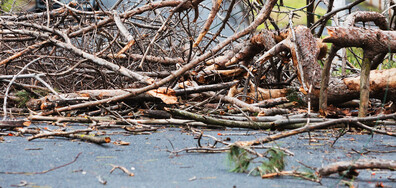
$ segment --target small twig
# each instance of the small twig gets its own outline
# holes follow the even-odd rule
[[[296,160],[298,163],[309,169],[316,171],[317,169],[317,168],[309,166],[298,160]]]
[[[115,169],[120,169],[121,170],[128,175],[132,177],[133,175],[134,177],[134,173],[132,173],[124,167],[111,164],[112,168],[113,167],[110,171],[110,175]]]
[[[229,147],[218,148],[206,147],[193,147],[189,148],[185,148],[175,151],[167,151],[171,153],[171,155],[176,155],[181,152],[186,151],[184,152],[189,152],[206,153],[220,153],[224,152],[229,151]]]

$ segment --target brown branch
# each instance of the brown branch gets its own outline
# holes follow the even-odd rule
[[[145,60],[148,62],[152,62],[164,64],[178,64],[176,63],[184,64],[184,60],[182,58],[178,57],[174,58],[170,57],[161,57],[149,55],[147,55]],[[107,54],[109,55],[100,56],[103,57],[118,59],[127,59],[129,58],[134,61],[138,61],[142,59],[143,57],[143,55],[139,54],[117,54],[115,55],[111,54]]]
[[[288,102],[290,101],[285,97],[279,97],[277,98],[263,100],[257,103],[252,104],[252,105],[263,108],[273,107],[274,106]]]
[[[375,55],[384,52],[396,52],[396,43],[394,39],[396,38],[396,33],[393,31],[385,31],[378,29],[367,29],[355,27],[327,27],[328,32],[329,36],[324,38],[322,42],[329,42],[334,44],[340,47],[359,47],[369,51]]]
[[[191,87],[180,89],[175,89],[175,94],[178,95],[184,95],[194,93],[198,93],[208,91],[214,91],[223,89],[228,88],[240,82],[238,81],[230,81],[232,82],[228,82],[217,84],[205,85],[193,87]]]
[[[63,135],[68,138],[77,139],[90,142],[97,144],[111,143],[111,138],[106,136],[106,137],[90,135],[80,134],[71,134],[67,135]]]
[[[124,167],[123,166],[119,166],[111,164],[112,168],[113,167],[110,171],[110,175],[114,170],[119,169],[121,170],[129,176],[132,176],[130,177],[134,176],[134,173],[132,173]]]
[[[206,92],[202,94],[204,94],[210,96],[215,96],[217,100],[220,100],[228,102],[232,104],[234,104],[242,108],[244,108],[252,112],[257,112],[261,115],[269,116],[277,114],[285,114],[290,112],[289,110],[285,109],[277,109],[275,108],[271,109],[261,108],[244,102],[236,98],[223,95],[216,95],[216,93],[214,92]]]
[[[169,112],[174,115],[178,116],[182,116],[186,118],[191,119],[202,122],[207,124],[224,126],[229,127],[249,128],[254,129],[267,129],[272,127],[272,123],[264,122],[256,122],[238,121],[226,120],[215,118],[209,116],[205,116],[189,112],[182,110],[174,109],[170,109]]]
[[[385,131],[377,130],[379,129],[372,128],[360,122],[354,122],[355,125],[363,129],[366,129],[372,132],[379,133],[377,134],[382,134],[390,136],[396,136],[396,133],[389,132]]]
[[[11,56],[1,61],[0,60],[0,65],[6,64],[6,65],[13,60],[19,57],[20,57],[25,54],[30,52],[35,49],[37,49],[41,47],[49,42],[47,39],[46,41],[44,41],[31,45],[27,47],[23,50],[14,54]]]
[[[321,115],[325,115],[327,113],[326,111],[327,109],[328,85],[330,77],[330,72],[331,64],[337,52],[340,48],[334,45],[332,45],[329,55],[326,60],[321,74],[321,83],[319,101],[319,111]]]
[[[355,27],[353,26],[357,23],[355,22],[370,22],[370,21],[374,22],[376,26],[377,26],[382,30],[389,30],[389,26],[385,16],[380,13],[376,12],[362,11],[356,11],[356,12],[349,14],[346,18],[344,22],[344,26],[349,27]]]
[[[232,11],[235,4],[236,0],[231,0],[230,4],[225,17],[222,24],[218,30],[212,37],[211,39],[206,45],[203,49],[202,51],[206,51],[206,50],[210,45],[221,33],[227,24],[229,19],[231,16]]]
[[[26,120],[0,120],[0,129],[9,128],[23,127],[27,127],[29,125],[25,125]]]
[[[317,170],[318,174],[323,177],[328,176],[334,173],[338,173],[342,172],[346,170],[365,169],[382,169],[395,170],[396,168],[396,161],[392,160],[368,159],[370,160],[364,159],[358,159],[360,160],[350,162],[344,161],[331,164],[327,166],[321,168]]]
[[[197,47],[209,30],[211,25],[214,20],[214,19],[220,8],[221,4],[223,0],[212,0],[212,7],[207,19],[199,34],[199,35],[195,41],[193,45],[193,47]]]

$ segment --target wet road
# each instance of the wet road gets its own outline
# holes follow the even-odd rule
[[[4,141],[0,143],[0,172],[40,172],[71,162],[81,152],[79,158],[73,163],[64,167],[42,174],[31,175],[11,174],[0,174],[0,187],[9,187],[17,185],[22,181],[26,181],[30,187],[128,187],[335,187],[341,184],[342,180],[337,174],[322,180],[323,185],[305,180],[301,180],[290,177],[282,177],[271,179],[263,179],[245,174],[231,173],[227,164],[226,153],[214,154],[190,153],[181,153],[177,156],[171,157],[167,149],[172,150],[171,142],[175,149],[197,146],[197,141],[193,137],[177,128],[166,128],[149,135],[111,135],[112,141],[119,140],[130,142],[130,146],[122,146],[111,144],[107,144],[103,146],[89,143],[64,139],[37,139],[29,142],[25,137],[4,137]],[[287,157],[287,171],[302,166],[296,162],[298,160],[311,167],[319,167],[333,162],[361,158],[396,159],[396,153],[370,153],[363,155],[356,154],[353,150],[360,151],[364,149],[387,151],[396,149],[395,139],[389,136],[377,135],[373,137],[366,135],[352,135],[348,134],[340,138],[332,149],[331,144],[335,137],[326,138],[332,134],[328,131],[321,131],[312,134],[319,141],[309,146],[306,133],[276,141],[277,145],[287,148],[296,155],[292,157]],[[385,186],[396,187],[396,171],[374,171],[375,175],[369,170],[363,170],[354,182],[355,186],[364,187],[374,187],[377,182],[382,182]],[[112,168],[111,164],[123,166],[135,174],[134,178],[130,177],[118,169],[111,174],[109,173]],[[265,134],[261,133],[254,136],[228,136],[232,141],[253,139]],[[230,131],[216,131],[204,131],[204,133],[217,136],[217,133],[225,133]],[[108,183],[104,186],[99,180],[104,180]],[[202,145],[212,141],[210,140],[203,140]],[[242,130],[233,130],[233,132],[247,132]]]

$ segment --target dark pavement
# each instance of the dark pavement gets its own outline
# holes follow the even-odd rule
[[[111,144],[101,145],[59,138],[55,139],[37,139],[29,142],[25,137],[4,137],[4,141],[0,143],[0,172],[41,172],[73,161],[78,154],[82,152],[76,162],[61,168],[42,174],[28,175],[22,174],[0,174],[0,187],[10,187],[18,185],[22,181],[27,181],[27,187],[336,187],[342,184],[342,180],[337,174],[322,180],[322,185],[312,182],[291,177],[280,177],[272,179],[263,179],[259,177],[229,172],[230,168],[227,164],[226,153],[214,154],[192,153],[180,153],[180,155],[171,157],[167,149],[172,150],[171,142],[176,150],[197,145],[197,140],[191,135],[184,133],[179,128],[166,128],[149,135],[110,135],[112,142],[118,140],[130,142],[130,146],[122,146]],[[307,138],[308,134],[302,134],[276,141],[277,145],[287,148],[296,155],[287,157],[287,171],[302,166],[296,161],[298,160],[312,167],[319,167],[334,162],[361,158],[396,159],[396,153],[377,153],[373,152],[363,155],[358,154],[352,150],[364,151],[364,149],[385,151],[396,150],[396,143],[393,137],[381,135],[355,135],[347,134],[339,139],[332,149],[331,144],[334,139],[332,131],[321,131],[311,134],[319,141],[310,145]],[[374,187],[378,181],[389,187],[396,187],[396,171],[381,171],[361,170],[359,176],[353,181],[355,186],[362,187]],[[118,169],[111,174],[109,173],[112,168],[111,164],[122,166],[134,173],[135,177],[130,177]],[[264,136],[264,132],[253,136],[222,136],[231,138],[231,142],[239,140],[251,140],[258,136]],[[204,131],[205,134],[210,134],[218,137],[217,133],[235,132],[245,133],[245,130],[219,131]],[[212,143],[211,139],[203,139],[201,144]],[[106,185],[100,184],[100,179],[107,181]],[[119,131],[121,130],[108,130],[108,132]]]

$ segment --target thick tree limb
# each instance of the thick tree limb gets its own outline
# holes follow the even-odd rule
[[[370,53],[375,55],[383,52],[388,53],[392,53],[396,52],[396,33],[393,31],[385,31],[378,29],[366,29],[354,27],[327,27],[328,32],[329,36],[324,38],[322,42],[329,42],[334,44],[340,47],[358,47],[362,48]]]
[[[334,173],[339,173],[347,170],[362,169],[382,169],[395,170],[396,168],[396,161],[392,160],[371,159],[367,160],[368,159],[358,159],[360,160],[350,162],[344,161],[331,164],[327,166],[321,168],[317,170],[320,176],[325,177],[323,176],[328,176]]]

